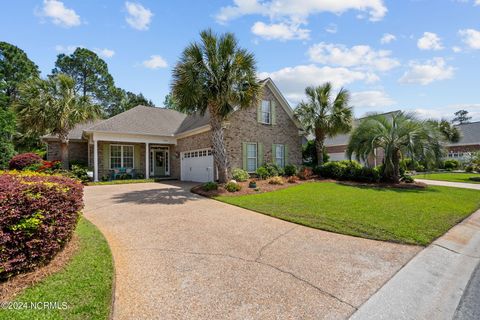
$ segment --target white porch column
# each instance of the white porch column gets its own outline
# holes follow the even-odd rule
[[[95,138],[94,141],[94,151],[93,149],[94,155],[94,181],[99,181],[98,172],[98,142]]]
[[[150,162],[149,164],[150,156],[149,143],[144,143],[146,144],[145,159],[145,178],[148,179],[149,179],[150,171]]]

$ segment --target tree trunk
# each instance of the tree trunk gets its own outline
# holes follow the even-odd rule
[[[400,152],[397,150],[395,150],[393,156],[392,161],[393,159],[393,176],[392,176],[394,184],[395,183],[399,183],[400,181]]]
[[[60,150],[62,167],[63,169],[68,170],[69,168],[68,149],[68,139],[66,138],[60,138]]]
[[[219,183],[225,183],[229,180],[228,161],[227,154],[225,146],[224,134],[224,130],[222,126],[222,121],[213,116],[213,113],[211,113],[211,118],[210,122],[212,129],[212,137],[213,151],[214,163],[218,171]]]
[[[315,143],[317,159],[317,164],[318,166],[323,165],[324,161],[323,156],[323,152],[325,137],[320,131],[316,131],[315,134]]]

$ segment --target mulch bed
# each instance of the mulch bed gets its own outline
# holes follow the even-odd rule
[[[17,275],[0,284],[0,301],[11,301],[17,294],[39,282],[46,277],[59,271],[67,264],[77,251],[79,248],[79,241],[78,236],[74,234],[63,250],[56,255],[48,264],[34,271]]]
[[[240,191],[234,192],[230,192],[225,189],[223,185],[219,185],[218,190],[206,191],[202,189],[202,185],[195,186],[191,190],[193,193],[210,198],[218,196],[234,196],[264,193],[282,189],[301,184],[311,182],[335,182],[339,184],[350,186],[363,187],[388,188],[407,189],[424,189],[428,186],[424,183],[419,182],[409,183],[400,183],[396,184],[390,183],[364,183],[348,181],[338,181],[330,179],[324,179],[316,177],[308,180],[298,180],[293,183],[288,182],[286,178],[283,185],[270,184],[267,180],[255,180],[256,182],[257,188],[249,188],[249,181],[243,182],[238,182],[242,187]]]

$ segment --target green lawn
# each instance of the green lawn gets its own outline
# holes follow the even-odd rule
[[[215,199],[289,221],[316,228],[339,233],[367,238],[411,244],[427,245],[457,223],[480,207],[480,191],[474,190],[431,186],[423,190],[392,189],[388,188],[354,187],[332,183],[308,183],[272,192],[252,195],[236,196],[220,196]]]
[[[469,180],[470,177],[479,177],[480,179],[480,174],[476,173],[431,173],[427,174],[419,174],[414,177],[421,179],[433,180],[448,181],[452,182],[473,183],[480,183],[475,181]]]
[[[94,225],[82,218],[79,222],[76,232],[79,238],[79,249],[72,259],[62,271],[49,276],[37,284],[27,289],[15,298],[15,302],[66,302],[68,307],[64,310],[30,310],[0,310],[0,319],[34,319],[38,320],[49,319],[108,319],[111,307],[113,279],[113,261],[109,247],[104,237]]]

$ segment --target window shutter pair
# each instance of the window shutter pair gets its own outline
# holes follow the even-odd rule
[[[275,101],[271,100],[270,99],[271,113],[271,123],[272,125],[276,125],[276,105]],[[258,123],[262,123],[262,103],[261,100],[257,107],[257,121]]]
[[[274,144],[272,144],[272,163],[276,163],[276,148],[280,145]],[[284,165],[287,165],[288,163],[288,147],[287,145],[283,145],[284,149]]]
[[[258,167],[262,166],[264,163],[264,147],[262,143],[257,143],[257,161]],[[247,142],[242,142],[242,164],[243,170],[244,170],[248,171],[247,158]]]

